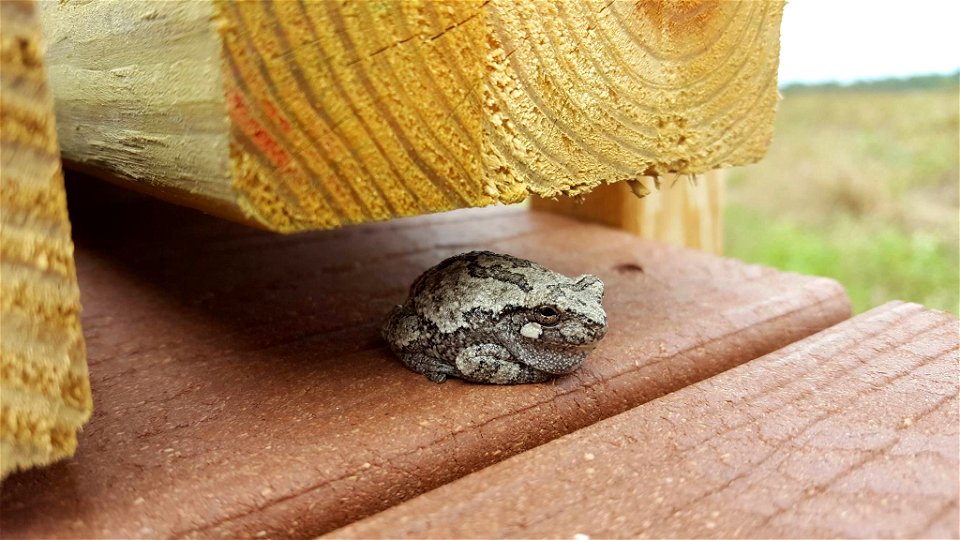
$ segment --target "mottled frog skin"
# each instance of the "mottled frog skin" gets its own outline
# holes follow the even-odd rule
[[[384,326],[382,334],[394,352],[408,368],[438,383],[452,377],[478,383],[509,384],[541,382],[578,369],[606,332],[606,316],[602,304],[604,288],[599,278],[589,275],[570,278],[527,260],[487,251],[474,251],[449,258],[423,273],[412,285],[408,299],[394,309]]]

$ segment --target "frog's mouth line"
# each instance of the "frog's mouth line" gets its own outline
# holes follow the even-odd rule
[[[574,349],[589,352],[596,348],[599,343],[599,341],[584,344],[576,345],[561,341],[554,342],[552,341],[540,340],[541,343],[552,348],[567,350]]]

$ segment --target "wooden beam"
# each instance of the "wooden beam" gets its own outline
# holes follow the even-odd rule
[[[622,229],[642,237],[656,240],[678,246],[702,250],[710,253],[723,254],[724,170],[708,172],[695,178],[682,177],[663,179],[661,189],[656,189],[654,180],[650,178],[639,181],[648,194],[639,198],[627,183],[600,186],[587,195],[579,197],[560,197],[553,199],[534,198],[531,203],[533,209],[558,214]]]
[[[79,319],[79,298],[54,121],[53,107],[42,62],[41,31],[32,1],[0,1],[0,194],[0,390],[0,478],[12,471],[49,463],[73,454],[77,444],[76,431],[90,416],[92,405],[83,340]]]
[[[342,2],[238,2],[201,0],[158,2],[45,2],[44,20],[52,45],[48,56],[64,156],[71,163],[184,204],[281,231],[317,228],[501,202],[516,202],[530,195],[583,194],[598,186],[648,175],[689,174],[757,161],[769,145],[777,96],[776,75],[782,1],[732,2],[718,0],[614,2],[505,0]]]

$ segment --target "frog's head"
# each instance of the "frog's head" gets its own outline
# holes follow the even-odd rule
[[[555,374],[569,373],[578,367],[607,332],[606,315],[602,305],[604,286],[600,279],[592,275],[584,275],[577,278],[564,278],[530,292],[518,320],[521,343],[525,350],[524,359],[531,367]]]

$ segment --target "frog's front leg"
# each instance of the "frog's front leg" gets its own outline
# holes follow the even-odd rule
[[[476,382],[495,384],[515,384],[545,381],[550,375],[515,362],[507,349],[497,344],[479,344],[464,348],[457,356],[455,363],[465,380]]]

